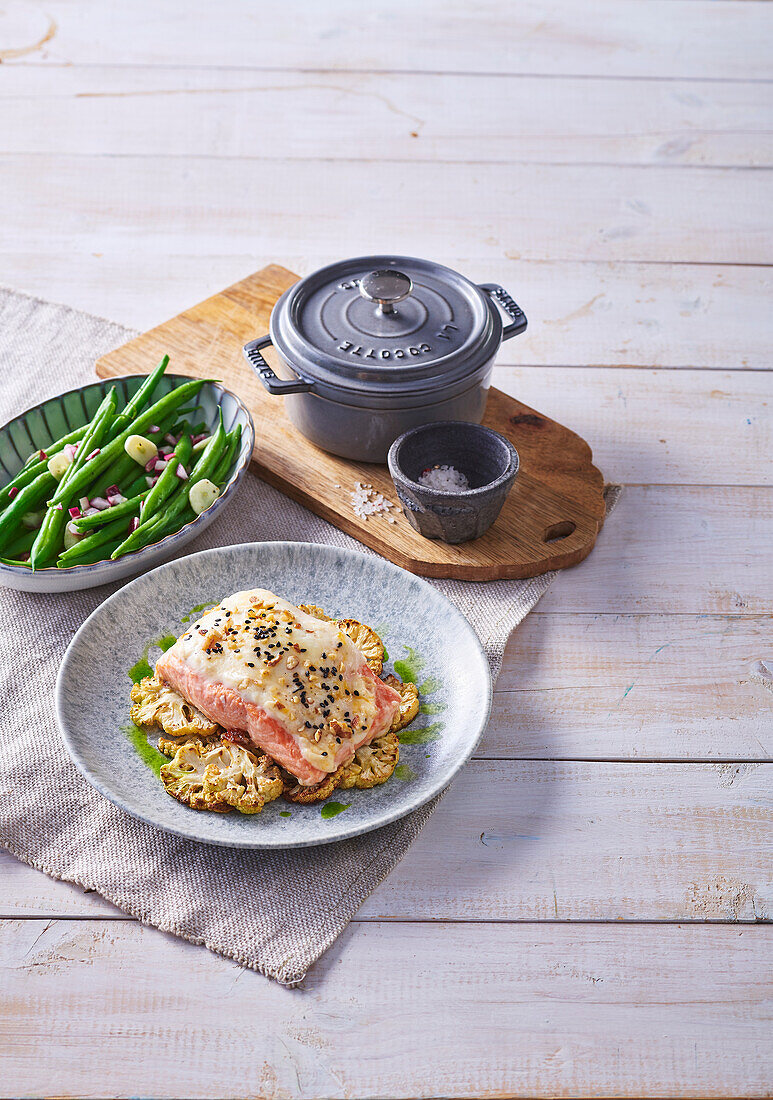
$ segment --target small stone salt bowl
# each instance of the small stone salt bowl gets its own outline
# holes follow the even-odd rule
[[[388,453],[388,467],[404,512],[411,525],[425,537],[455,544],[480,538],[495,521],[514,482],[519,466],[519,456],[514,446],[501,434],[476,423],[443,421],[419,426],[406,432],[395,440]],[[463,475],[469,485],[467,489],[433,488],[420,482],[422,475],[436,467],[449,467]]]

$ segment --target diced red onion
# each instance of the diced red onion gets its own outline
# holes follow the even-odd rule
[[[152,425],[147,428],[148,434],[156,434],[160,432],[160,427],[156,425]]]
[[[151,477],[146,475],[145,479],[146,485],[150,488],[152,487],[155,482],[156,478]]]
[[[40,451],[39,449],[39,459],[45,461],[48,457],[45,451],[41,449]]]
[[[139,525],[139,521],[138,517],[133,517],[130,522],[128,530],[130,534],[135,531]]]
[[[79,505],[82,511],[86,512],[86,510],[90,508],[90,502],[88,497],[84,496],[79,499]]]
[[[54,510],[62,510],[63,506],[61,502],[59,502],[54,505]]]
[[[107,497],[108,502],[111,507],[118,505],[126,501],[127,498],[122,495],[123,494],[117,493],[119,494],[112,494]]]
[[[101,448],[95,448],[86,458],[86,462],[90,461],[99,454],[101,453]]]
[[[84,516],[88,516],[95,515],[99,514],[99,509],[89,506],[88,508],[84,509],[83,514]]]
[[[13,486],[9,491],[9,499],[13,499],[18,493],[20,489],[16,486]]]
[[[70,460],[74,459],[76,452],[76,447],[71,444],[66,444],[63,449],[63,452]]]
[[[106,489],[106,496],[113,495],[120,495],[120,490],[117,485],[112,485]]]
[[[164,470],[165,466],[165,462],[162,457],[158,457],[153,460],[152,471],[155,472],[160,472]]]
[[[208,433],[204,432],[191,436],[191,442],[193,446],[194,446],[200,442],[208,436]]]
[[[20,560],[25,561],[29,561],[30,556],[30,552],[28,551],[23,553],[20,556]]]
[[[81,533],[72,521],[67,524],[67,529],[71,535],[80,535]]]
[[[76,506],[74,506],[69,508],[69,515],[74,519],[80,517],[81,513],[80,509]]]
[[[109,506],[108,502],[104,497],[97,496],[91,499],[91,506],[100,511],[107,509]]]
[[[158,449],[160,455],[169,455],[172,451],[172,447],[168,446],[163,446]]]
[[[155,455],[147,461],[144,467],[146,472],[151,472],[155,469],[156,457]]]
[[[189,476],[182,464],[178,463],[176,470],[176,475],[179,479],[183,480],[187,480]]]
[[[177,437],[168,432],[164,437],[164,441],[174,447],[178,441]]]

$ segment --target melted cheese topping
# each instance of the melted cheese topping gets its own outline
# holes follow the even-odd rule
[[[234,689],[245,700],[258,705],[284,725],[308,762],[324,771],[331,771],[336,749],[345,738],[370,728],[376,715],[375,692],[372,680],[362,675],[363,656],[335,622],[322,622],[269,591],[258,589],[236,593],[200,617],[170,650],[204,680]]]

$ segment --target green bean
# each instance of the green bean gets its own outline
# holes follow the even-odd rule
[[[217,431],[211,438],[192,470],[187,481],[171,494],[162,516],[151,516],[130,534],[111,555],[113,559],[147,544],[148,541],[154,541],[154,527],[179,517],[189,504],[189,491],[193,484],[207,477],[222,455],[225,446],[226,436],[222,420],[222,411],[220,411]]]
[[[111,555],[113,560],[127,553],[134,552],[151,544],[155,545],[168,535],[175,533],[188,523],[196,519],[197,515],[187,503],[176,516],[169,517],[162,514],[155,523],[148,524],[146,528],[138,528],[133,534],[141,534],[141,538],[134,543],[127,549],[121,549],[118,555],[115,550]]]
[[[5,546],[4,551],[7,556],[12,557],[29,551],[34,541],[36,534],[36,530],[26,530]]]
[[[0,505],[11,499],[10,492],[13,487],[21,488],[28,484],[47,469],[47,463],[49,458],[63,449],[66,444],[76,442],[83,437],[87,429],[87,425],[70,433],[59,440],[43,449],[47,459],[36,458],[40,452],[36,451],[32,453],[23,467],[0,491]]]
[[[167,463],[155,484],[151,489],[140,512],[142,523],[146,522],[157,513],[164,500],[179,486],[180,482],[176,472],[178,465],[185,465],[189,460],[192,448],[190,435],[185,435],[176,445],[173,455]]]
[[[70,487],[88,463],[87,454],[94,444],[98,447],[114,418],[115,412],[114,388],[105,397],[96,412],[82,441],[75,459],[63,476],[51,500],[30,553],[30,560],[33,570],[42,566],[55,557],[63,539],[64,529],[68,520],[66,508],[74,497],[74,490]]]
[[[115,397],[116,391],[113,387],[105,396],[90,423],[72,463],[65,472],[51,503],[55,504],[72,498],[71,485],[82,469],[86,467],[90,456],[95,448],[99,448],[114,420],[116,407]]]
[[[47,498],[52,488],[56,486],[56,480],[47,470],[39,474],[36,479],[20,490],[13,500],[0,515],[0,550],[18,534],[17,527],[23,515],[33,510]]]
[[[0,556],[0,562],[5,565],[29,568],[31,568],[29,561],[18,559],[7,558]]]
[[[169,355],[164,355],[157,367],[147,377],[116,419],[111,434],[112,438],[125,429],[134,419],[142,408],[151,398],[169,362]]]
[[[103,528],[89,535],[59,555],[56,564],[60,567],[64,565],[79,564],[78,559],[91,551],[125,535],[127,527],[126,517],[114,521]]]
[[[74,497],[80,494],[89,486],[94,483],[98,475],[113,463],[123,450],[126,441],[131,434],[139,434],[153,423],[157,423],[160,417],[166,417],[171,411],[176,410],[185,399],[199,392],[206,380],[192,380],[169,392],[153,405],[138,416],[132,423],[109,442],[106,447],[80,470],[71,485]]]
[[[211,479],[218,487],[222,489],[222,485],[227,476],[238,450],[241,438],[241,425],[237,425],[237,427],[228,433],[226,449],[216,466],[213,472]]]
[[[77,517],[72,522],[78,532],[89,531],[103,526],[119,518],[132,516],[139,513],[141,503],[151,490],[145,489],[145,491],[108,508],[91,515]]]

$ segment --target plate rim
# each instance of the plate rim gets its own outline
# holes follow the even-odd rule
[[[70,640],[59,667],[54,692],[57,724],[65,746],[75,767],[97,792],[132,817],[165,833],[201,844],[235,850],[290,850],[339,842],[372,832],[409,815],[446,789],[470,760],[488,725],[493,701],[493,681],[487,656],[474,628],[453,601],[423,578],[404,570],[386,559],[351,548],[339,547],[325,543],[285,540],[266,540],[258,542],[238,543],[210,548],[166,562],[131,580],[100,603],[83,622]],[[465,751],[421,799],[406,809],[398,809],[384,812],[376,822],[355,825],[342,834],[326,837],[281,841],[241,840],[204,838],[165,824],[137,811],[118,796],[105,789],[73,743],[64,719],[63,708],[67,675],[80,639],[93,619],[122,597],[126,590],[164,570],[175,568],[180,562],[230,551],[247,551],[260,547],[291,547],[327,551],[374,562],[427,588],[459,618],[480,658],[485,675],[485,704],[480,712],[479,729]]]

